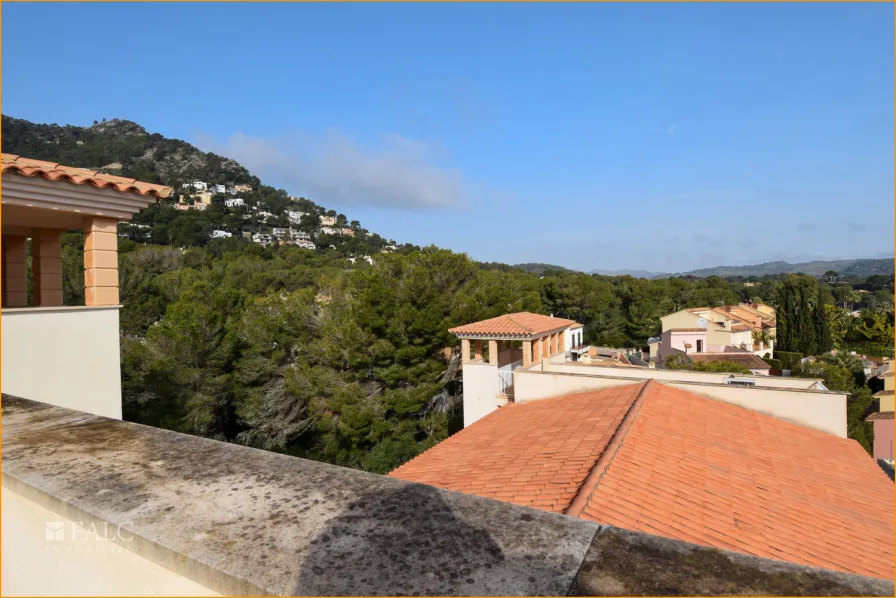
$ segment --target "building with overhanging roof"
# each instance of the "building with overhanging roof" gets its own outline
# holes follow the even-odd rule
[[[879,400],[879,410],[869,415],[865,420],[872,422],[874,434],[873,447],[873,453],[876,458],[886,461],[892,466],[894,462],[894,394],[896,394],[896,373],[893,369],[893,359],[888,359],[884,361],[883,373],[879,374],[884,383],[884,389],[872,395]]]
[[[2,153],[2,322],[2,392],[63,406],[74,406],[92,413],[121,418],[117,223],[129,220],[135,213],[172,193],[172,188],[84,169]],[[63,306],[61,234],[72,229],[84,232],[84,306]],[[26,241],[31,240],[31,302],[27,294]]]
[[[575,321],[527,312],[518,312],[452,328],[448,331],[461,340],[461,355],[463,379],[464,425],[468,425],[505,404],[513,394],[513,372],[520,367],[528,367],[534,363],[562,354],[582,343],[582,326]]]
[[[671,354],[708,352],[719,353],[735,350],[752,353],[760,357],[773,354],[776,325],[774,309],[763,304],[740,304],[731,306],[686,308],[661,317],[662,335],[649,339],[650,360],[658,364]],[[703,336],[685,339],[681,332],[699,333]],[[684,351],[683,342],[691,342],[690,350]]]
[[[893,485],[857,442],[754,410],[649,380],[644,382],[508,405],[488,415],[388,474],[392,477],[491,498],[610,525],[760,557],[887,579],[893,579]]]

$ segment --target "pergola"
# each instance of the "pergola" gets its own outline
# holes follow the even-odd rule
[[[33,307],[62,307],[61,233],[68,230],[79,229],[85,231],[84,250],[85,302],[87,306],[106,306],[119,304],[117,244],[117,222],[131,219],[133,214],[171,193],[172,188],[48,162],[2,153],[2,304],[4,308],[26,308],[26,239],[31,238]]]
[[[577,325],[576,321],[526,312],[519,312],[468,324],[450,329],[449,332],[461,339],[462,363],[484,362],[483,351],[487,340],[487,353],[488,363],[500,367],[522,360],[523,367],[561,353],[565,350],[565,334],[568,327]]]

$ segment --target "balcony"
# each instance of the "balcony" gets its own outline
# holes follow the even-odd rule
[[[513,372],[517,369],[523,366],[523,360],[519,360],[498,368],[499,385],[498,388],[498,396],[512,399],[514,395],[513,386]]]
[[[5,394],[31,397],[51,404],[80,409],[117,419],[122,417],[119,335],[119,305],[104,306],[8,308],[2,309],[2,389]]]

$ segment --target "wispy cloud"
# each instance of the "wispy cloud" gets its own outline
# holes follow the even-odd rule
[[[235,159],[264,180],[276,182],[292,191],[312,198],[323,205],[370,206],[411,210],[456,209],[464,207],[469,201],[470,185],[458,170],[439,167],[433,162],[439,151],[437,145],[397,135],[385,135],[377,148],[365,148],[338,131],[331,131],[322,136],[295,134],[273,140],[237,133],[222,143],[202,134],[197,144],[203,148]]]

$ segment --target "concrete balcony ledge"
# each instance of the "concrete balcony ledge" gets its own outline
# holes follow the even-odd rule
[[[99,305],[97,306],[38,306],[15,308],[8,308],[4,307],[2,310],[2,315],[7,316],[27,314],[36,314],[52,312],[90,312],[102,310],[113,310],[120,311],[123,305]]]
[[[142,557],[218,593],[242,595],[774,595],[893,595],[893,583],[730,553],[608,527],[578,519],[264,451],[115,420],[14,397],[2,397],[3,487],[81,525],[127,526],[128,536],[111,538]]]

